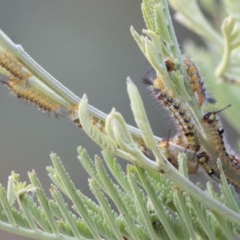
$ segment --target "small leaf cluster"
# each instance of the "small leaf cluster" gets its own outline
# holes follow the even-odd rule
[[[96,155],[94,163],[89,157],[84,149],[79,146],[78,150],[80,163],[90,175],[89,184],[91,190],[96,199],[96,203],[84,195],[74,185],[63,166],[59,157],[54,152],[50,155],[53,165],[47,168],[49,176],[53,182],[50,191],[52,198],[47,198],[34,171],[28,174],[31,183],[27,185],[19,181],[19,175],[13,172],[9,178],[7,193],[1,185],[0,188],[0,227],[11,232],[37,239],[136,239],[233,239],[239,232],[239,226],[234,225],[215,212],[211,212],[201,203],[180,189],[161,174],[154,171],[148,171],[138,166],[128,165],[126,174],[122,169],[115,158],[109,153],[103,150],[102,155],[106,164]],[[239,201],[232,188],[227,184],[226,180],[222,174],[221,196],[212,190],[212,186],[208,184],[208,193],[240,213]],[[187,169],[185,154],[179,156],[180,172],[186,175]],[[65,201],[66,196],[72,204],[71,209]]]

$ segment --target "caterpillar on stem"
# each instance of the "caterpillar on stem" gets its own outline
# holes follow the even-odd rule
[[[172,114],[178,123],[181,127],[188,141],[188,146],[187,148],[196,152],[198,151],[200,147],[198,139],[196,134],[195,125],[191,117],[183,103],[173,95],[173,93],[168,91],[164,88],[163,81],[164,80],[160,77],[152,78],[149,76],[142,79],[144,84],[148,85],[152,92],[155,98],[155,99],[160,100],[163,104]]]
[[[70,120],[79,128],[82,128],[78,114],[78,110],[79,106],[79,104],[81,108],[81,103],[79,103],[71,107],[70,111],[69,112],[69,116]],[[104,130],[104,122],[101,120],[96,118],[95,116],[91,115],[91,120],[92,124],[97,126],[97,127],[102,133]]]
[[[218,118],[217,115],[220,112],[231,106],[232,105],[229,105],[224,108],[218,111],[207,112],[203,117],[204,124],[205,122],[209,128],[209,129],[214,147],[215,152],[214,154],[210,154],[209,159],[210,164],[217,175],[220,176],[220,172],[217,166],[216,161],[219,157],[222,161],[224,172],[229,183],[231,183],[234,187],[237,192],[240,192],[240,181],[239,183],[240,175],[240,160],[234,155],[236,154],[229,153],[230,149],[226,146],[224,134],[224,129],[222,128]]]
[[[14,57],[4,49],[1,46],[0,49],[0,64],[8,73],[9,71],[9,75],[11,75],[18,79],[27,81],[29,77],[33,76],[32,75],[27,69],[23,67],[21,63]]]
[[[37,108],[43,112],[53,112],[56,117],[63,115],[65,115],[66,111],[56,102],[54,101],[49,97],[41,93],[35,89],[30,86],[26,86],[25,82],[21,81],[17,78],[13,76],[9,78],[4,80],[2,78],[0,81],[10,89],[12,93],[18,97],[20,99],[24,99],[29,102],[34,104],[39,107]]]
[[[200,106],[205,102],[210,103],[214,103],[216,102],[215,99],[208,94],[207,94],[206,90],[204,86],[204,83],[197,67],[193,61],[187,56],[183,55],[182,57],[186,71],[188,76],[189,82],[191,86],[192,91],[197,94],[196,95],[197,99]],[[172,60],[168,59],[165,60],[165,65],[168,72],[171,72],[175,70],[175,64]]]
[[[181,146],[187,150],[185,141],[181,141],[183,140],[181,135],[177,135],[177,136],[170,140],[169,135],[167,139],[164,139],[158,142],[158,145],[162,153],[169,162],[176,168],[178,168],[178,153],[180,153],[179,149],[178,149],[173,145],[178,144],[176,145]],[[189,160],[187,163],[188,171],[189,174],[195,173],[198,167],[198,163],[195,158],[195,152],[191,151],[185,151],[186,154]],[[174,144],[169,144],[172,143]]]

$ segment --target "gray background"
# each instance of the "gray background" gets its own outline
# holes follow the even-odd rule
[[[148,115],[156,135],[167,137],[168,129],[173,128],[168,116],[160,116],[165,113],[149,96],[145,88],[140,82],[144,72],[149,69],[149,65],[135,43],[129,30],[131,24],[139,32],[145,27],[140,10],[140,1],[112,0],[73,0],[69,1],[63,0],[20,0],[16,1],[0,0],[0,28],[16,43],[21,44],[32,57],[62,83],[79,96],[87,93],[91,104],[107,113],[114,107],[121,112],[129,124],[135,124],[130,110],[125,81],[126,77],[130,76],[139,88],[144,100]],[[80,145],[87,149],[91,157],[100,153],[100,148],[93,143],[82,131],[77,129],[67,118],[57,119],[53,116],[49,117],[41,113],[32,105],[19,100],[9,94],[9,92],[4,86],[0,86],[0,116],[1,121],[0,128],[0,182],[6,187],[8,177],[13,170],[21,175],[21,181],[28,181],[27,172],[34,169],[47,192],[51,184],[44,167],[50,164],[49,154],[52,150],[60,156],[73,181],[82,192],[89,195],[87,175],[78,162],[76,148]],[[188,31],[182,28],[174,22],[179,41],[190,36]],[[0,239],[26,239],[21,237],[0,232]]]

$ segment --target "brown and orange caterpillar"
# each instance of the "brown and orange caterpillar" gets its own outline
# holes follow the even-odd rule
[[[69,112],[69,116],[71,121],[79,128],[82,128],[82,126],[80,122],[79,115],[78,117],[78,112],[79,104],[77,104],[73,106],[72,107]]]
[[[188,173],[193,174],[191,173],[195,173],[199,168],[200,164],[204,170],[207,174],[207,175],[216,180],[219,181],[219,174],[216,173],[213,168],[211,164],[211,162],[207,153],[201,148],[197,153],[195,152],[191,152],[193,153],[186,151],[185,153],[187,154],[188,158],[187,166],[188,168]],[[161,151],[168,161],[176,168],[178,168],[178,155],[179,151],[173,146],[170,145],[170,141],[166,139],[165,139],[158,142],[158,145],[161,150]],[[186,140],[182,134],[180,134],[171,139],[171,143],[186,148]]]
[[[5,50],[4,49],[0,47],[0,65],[6,70],[13,76],[18,79],[27,81],[30,76],[32,76],[32,74],[25,68],[23,66],[18,60]]]
[[[78,114],[78,111],[79,105],[80,104],[80,108],[81,106],[81,102],[71,107],[70,112],[69,110],[69,115],[70,119],[78,128],[82,128]],[[104,130],[104,122],[101,120],[96,118],[95,116],[91,115],[91,121],[93,125],[97,126],[98,129],[103,132]]]
[[[159,148],[166,159],[176,168],[178,168],[177,154],[173,153],[170,149],[170,147],[169,140],[165,139],[158,142],[158,144]]]
[[[223,135],[225,129],[221,128],[221,125],[216,115],[217,114],[222,111],[231,106],[232,105],[228,105],[228,106],[218,111],[207,112],[203,117],[203,121],[207,123],[210,128],[210,132],[212,137],[213,143],[215,147],[215,151],[218,153],[218,157],[221,158],[230,155],[227,153],[227,149],[225,146]]]
[[[204,83],[202,79],[198,69],[194,62],[188,57],[184,55],[182,57],[184,64],[189,80],[192,90],[196,95],[198,102],[200,106],[204,103],[203,102],[211,103],[215,103],[216,102],[215,99],[210,96],[206,93],[206,89],[204,87]],[[169,59],[166,59],[165,61],[165,65],[168,72],[174,71],[175,69],[175,65],[173,61]]]
[[[175,97],[174,96],[172,92],[167,91],[164,87],[163,83],[163,79],[160,77],[154,78],[148,77],[144,77],[142,82],[149,86],[152,92],[156,99],[161,101],[166,108],[171,112],[178,123],[181,127],[184,133],[184,134],[188,141],[188,147],[186,147],[195,152],[197,152],[198,151],[200,147],[198,139],[196,134],[195,125],[191,117],[186,108],[182,103],[180,100]]]
[[[81,103],[77,103],[79,104],[76,104],[70,108],[69,115],[70,120],[79,128],[83,128],[82,127],[78,114],[79,105],[81,108]],[[104,120],[102,120],[91,114],[90,117],[92,125],[96,126],[101,132],[105,133],[104,127],[105,129],[105,124]],[[132,138],[136,145],[139,149],[144,155],[147,155],[147,148],[142,138],[132,135]]]
[[[29,86],[26,86],[26,84],[13,76],[9,78],[4,80],[0,80],[0,81],[8,87],[12,92],[15,95],[20,99],[24,99],[28,101],[29,102],[34,103],[34,104],[39,107],[37,108],[43,112],[53,112],[56,117],[63,115],[65,111],[63,109],[59,104],[55,102],[47,96],[39,92],[33,88]]]
[[[210,177],[214,177],[215,173],[215,172],[212,166],[211,165],[209,158],[209,157],[205,151],[201,151],[198,153],[197,154],[198,163],[202,165],[202,166],[206,172]],[[219,174],[217,177],[219,178]]]
[[[176,168],[178,168],[177,154],[171,150],[170,151],[170,146],[169,142],[170,138],[170,129],[168,133],[168,138],[166,139],[164,139],[158,142],[159,149],[160,149],[162,153],[169,162]]]
[[[224,130],[221,126],[219,120],[216,115],[221,111],[231,106],[232,105],[228,105],[228,106],[218,111],[214,112],[208,112],[204,115],[203,120],[207,125],[208,125],[214,147],[215,152],[214,154],[210,154],[209,158],[209,162],[215,174],[219,177],[220,173],[216,163],[217,158],[221,158],[224,171],[224,172],[229,183],[230,183],[234,186],[236,191],[240,193],[240,185],[239,181],[240,177],[240,160],[233,154],[229,153],[228,147],[226,145],[224,135]]]
[[[186,137],[181,133],[173,137],[170,142],[169,137],[158,142],[158,145],[162,153],[169,162],[176,168],[178,168],[178,154],[183,151],[181,151],[178,147],[181,146],[184,150],[184,148],[187,150],[188,144]],[[198,168],[199,163],[198,158],[195,151],[190,151],[185,151],[186,156],[187,154],[188,161],[187,163],[188,173],[192,174],[196,172]],[[177,148],[176,145],[178,146]]]

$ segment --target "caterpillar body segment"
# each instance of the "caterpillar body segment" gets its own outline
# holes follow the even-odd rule
[[[206,88],[204,87],[204,83],[197,67],[193,61],[188,57],[184,55],[182,56],[185,68],[188,76],[189,82],[191,86],[193,93],[195,93],[199,104],[201,107],[204,102],[213,104],[214,103],[216,102],[214,98],[209,95],[206,91]],[[176,70],[175,65],[173,61],[169,59],[166,59],[165,61],[165,65],[168,72],[171,72]]]
[[[181,152],[172,144],[170,144],[170,141],[166,139],[163,140],[158,142],[158,145],[162,153],[169,162],[176,168],[178,168],[178,154]],[[195,152],[191,151],[185,151],[186,154],[189,161],[187,162],[188,172],[189,173],[191,174],[196,172],[198,168],[198,161],[196,161],[196,159]],[[173,138],[173,142],[172,140],[171,143],[174,143],[175,140]],[[181,146],[183,145],[179,144],[177,145]]]
[[[30,76],[31,78],[32,74],[13,56],[4,49],[0,47],[0,66],[6,70],[9,74],[9,76],[13,76],[18,79],[27,81]]]
[[[227,146],[226,141],[224,134],[224,129],[223,129],[219,120],[217,116],[217,112],[218,113],[229,107],[231,105],[228,105],[228,106],[218,111],[214,112],[208,112],[204,115],[203,120],[205,124],[207,124],[208,127],[211,135],[212,143],[214,147],[215,152],[214,153],[209,155],[209,160],[210,164],[214,171],[217,176],[220,176],[220,171],[217,166],[217,158],[220,158],[222,162],[223,170],[224,168],[224,173],[229,183],[231,183],[234,187],[236,191],[240,193],[240,160],[236,155],[232,153],[231,149]]]
[[[36,105],[40,111],[49,113],[52,112],[56,117],[61,116],[66,114],[66,111],[61,105],[54,101],[49,97],[38,91],[32,87],[27,85],[26,84],[25,82],[21,81],[17,78],[12,76],[11,78],[0,80],[3,84],[9,88],[13,94],[17,96],[17,98],[26,100],[28,102],[32,103]]]
[[[188,148],[196,152],[198,151],[200,147],[196,133],[195,126],[191,116],[182,102],[178,98],[174,97],[173,93],[169,91],[164,88],[163,79],[160,77],[153,79],[149,77],[145,77],[142,79],[144,84],[148,85],[148,86],[152,92],[155,98],[156,99],[162,103],[164,107],[168,109],[182,129],[188,141]]]

